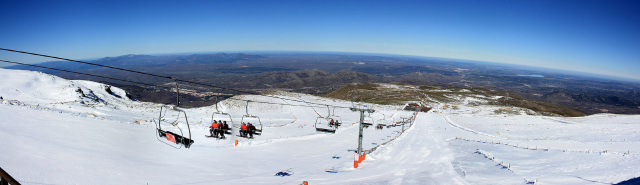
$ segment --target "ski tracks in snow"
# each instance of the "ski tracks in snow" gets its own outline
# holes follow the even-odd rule
[[[485,136],[500,139],[509,139],[507,138],[501,137],[484,133],[482,132],[477,131],[461,126],[458,124],[454,122],[449,118],[445,115],[441,115],[447,122],[448,123],[453,126],[462,130],[476,134]]]

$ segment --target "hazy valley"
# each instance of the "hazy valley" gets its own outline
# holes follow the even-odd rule
[[[178,55],[129,55],[103,58],[90,62],[175,77],[219,86],[258,91],[273,90],[280,90],[321,95],[332,92],[350,83],[390,83],[437,87],[475,87],[509,93],[528,101],[537,101],[571,107],[584,114],[605,113],[640,114],[640,82],[611,79],[555,70],[503,64],[436,58],[405,56],[344,53],[257,53],[247,54],[239,53],[190,54]],[[174,101],[174,96],[162,89],[152,88],[105,79],[26,66],[13,66],[8,68],[42,71],[69,79],[82,79],[102,82],[126,89],[134,98],[144,101],[167,103]],[[100,69],[94,66],[63,61],[56,61],[39,64],[45,66],[105,76],[116,76],[124,79],[157,85],[174,86],[172,81],[153,78],[132,73],[106,69]],[[210,105],[215,102],[215,94],[223,98],[238,93],[207,87],[180,84],[183,95],[183,105],[196,107]]]

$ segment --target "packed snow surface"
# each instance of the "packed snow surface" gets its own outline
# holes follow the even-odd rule
[[[415,118],[411,125],[393,126],[376,129],[372,126],[364,129],[363,148],[369,153],[357,169],[353,169],[354,151],[357,147],[359,113],[343,108],[309,107],[311,102],[350,108],[354,103],[294,93],[281,93],[275,96],[305,101],[293,101],[261,96],[237,96],[210,107],[185,109],[194,144],[189,148],[176,149],[163,138],[157,138],[155,121],[159,119],[161,105],[130,100],[122,89],[94,82],[68,80],[37,72],[0,69],[0,103],[0,167],[23,184],[299,184],[306,180],[310,184],[605,184],[615,183],[640,176],[640,116],[604,114],[575,118],[552,117],[528,115],[526,110],[515,109],[523,114],[500,114],[498,110],[512,108],[491,106],[471,106],[462,101],[459,105],[438,104],[429,112],[418,113],[403,111],[401,106],[367,105],[377,111],[371,114],[365,113],[366,121],[375,124],[395,125],[404,118]],[[224,140],[206,137],[212,119],[232,121],[233,133]],[[262,124],[263,134],[251,139],[237,137],[237,127],[241,121]],[[320,117],[331,117],[344,123],[334,134],[316,132],[314,126]],[[176,126],[163,125],[167,129],[182,131],[187,137],[186,119]],[[246,114],[258,116],[260,120],[248,118]],[[275,176],[279,172],[285,172],[290,176]],[[212,114],[218,111],[230,115]]]

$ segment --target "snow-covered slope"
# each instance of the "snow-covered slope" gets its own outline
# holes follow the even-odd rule
[[[531,183],[548,184],[588,184],[613,183],[640,176],[640,138],[637,133],[640,127],[640,115],[596,115],[579,118],[569,118],[503,114],[496,110],[507,107],[456,105],[435,105],[431,112],[417,114],[414,124],[403,133],[400,126],[380,130],[370,127],[364,130],[363,148],[370,152],[357,170],[353,168],[354,151],[357,147],[359,114],[348,109],[298,106],[306,103],[259,96],[237,96],[219,103],[218,110],[229,113],[236,126],[246,113],[259,116],[264,127],[264,134],[253,139],[240,138],[230,134],[226,140],[218,140],[205,137],[216,106],[184,110],[188,115],[194,143],[190,149],[174,149],[158,141],[153,120],[158,118],[160,105],[133,101],[120,89],[93,82],[67,80],[36,72],[0,69],[0,75],[5,81],[0,83],[0,119],[0,166],[23,184],[299,184],[306,180],[311,184],[520,184]],[[393,106],[368,105],[377,111],[368,117],[376,124],[390,124],[415,114]],[[335,134],[319,133],[313,128],[317,118],[329,114],[340,116],[344,124]],[[350,107],[353,103],[295,93],[281,93],[277,96],[311,102]],[[281,171],[288,172],[291,176],[274,176]],[[257,102],[283,103],[287,105],[266,104]]]
[[[110,89],[113,97],[118,97],[118,100],[127,100],[124,90],[106,85],[88,81],[71,81],[63,79],[59,77],[38,72],[11,70],[1,69],[0,77],[4,80],[2,85],[0,91],[5,99],[17,100],[27,103],[58,103],[58,104],[71,102],[93,104],[104,102],[102,98],[109,97],[106,89]],[[113,98],[109,98],[110,103],[117,100]],[[95,92],[92,90],[99,90]]]

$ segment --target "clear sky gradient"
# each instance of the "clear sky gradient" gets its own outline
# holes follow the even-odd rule
[[[98,58],[128,54],[151,54],[193,52],[239,51],[325,51],[379,53],[453,58],[527,65],[570,70],[640,79],[640,1],[569,0],[539,1],[518,0],[496,1],[358,1],[354,0],[336,1],[268,1],[264,0],[250,1],[114,1],[85,1],[55,0],[38,1],[20,0],[1,0],[0,5],[0,47],[34,52],[74,59]],[[0,59],[28,62],[41,62],[50,60],[0,52]]]

